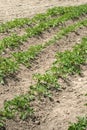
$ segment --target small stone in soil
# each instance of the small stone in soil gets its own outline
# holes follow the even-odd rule
[[[60,103],[60,101],[58,100],[55,102]]]
[[[35,121],[35,124],[40,125],[40,121]]]

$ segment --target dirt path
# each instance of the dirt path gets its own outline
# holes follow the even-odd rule
[[[65,6],[74,5],[78,5],[87,3],[87,0],[33,0],[35,1],[29,0],[0,0],[0,22],[5,21],[11,20],[15,18],[24,17],[29,17],[35,15],[36,13],[40,13],[45,11],[49,8],[53,7],[54,6]]]

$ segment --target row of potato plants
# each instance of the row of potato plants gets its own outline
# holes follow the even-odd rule
[[[84,21],[79,21],[79,22],[73,25],[71,25],[67,27],[62,29],[51,39],[47,42],[43,44],[32,46],[26,51],[14,53],[12,54],[15,58],[16,61],[18,61],[18,63],[21,63],[28,67],[30,66],[30,65],[29,61],[33,59],[34,59],[35,56],[43,49],[48,46],[52,44],[55,44],[56,42],[57,41],[63,37],[64,36],[73,31],[74,31],[83,26],[86,26],[87,24],[87,20],[82,20]]]
[[[56,56],[56,59],[52,66],[46,73],[42,75],[40,74],[35,74],[34,77],[34,79],[38,82],[34,85],[30,86],[29,92],[27,94],[15,97],[15,98],[9,101],[7,101],[4,103],[4,107],[3,110],[0,110],[0,126],[1,128],[5,127],[5,123],[7,119],[13,119],[17,117],[15,116],[19,116],[22,119],[24,120],[30,116],[31,118],[34,113],[34,110],[31,104],[32,101],[35,100],[36,97],[40,99],[43,96],[48,96],[50,99],[51,94],[51,90],[55,90],[54,89],[58,90],[60,86],[58,82],[58,80],[60,77],[64,78],[68,76],[69,75],[77,73],[80,74],[81,72],[81,70],[80,65],[86,63],[87,63],[87,38],[83,38],[81,43],[74,46],[72,50],[67,50],[64,52],[57,52],[55,58]],[[69,130],[71,130],[70,128]]]
[[[16,28],[19,27],[23,27],[27,25],[30,26],[32,26],[39,23],[39,22],[44,21],[45,22],[52,18],[53,16],[57,16],[65,13],[71,11],[71,8],[67,7],[65,10],[65,7],[56,7],[54,8],[49,10],[49,8],[46,13],[43,13],[35,15],[32,19],[28,18],[21,18],[17,19],[4,23],[3,22],[0,26],[0,33],[3,33],[10,30],[11,29],[15,28],[16,26]]]
[[[6,58],[1,57],[0,60],[1,61],[0,68],[0,81],[3,85],[4,81],[4,78],[9,75],[14,74],[19,68],[21,63],[22,64],[26,66],[26,67],[30,67],[30,63],[32,59],[33,60],[37,55],[37,54],[41,52],[41,50],[50,45],[55,43],[64,36],[65,36],[70,32],[74,31],[83,26],[87,26],[87,20],[84,20],[80,21],[73,25],[67,26],[69,27],[64,28],[57,33],[52,39],[42,45],[38,45],[32,46],[26,51],[14,53],[13,52],[12,57]]]
[[[87,7],[86,9],[84,4],[83,8],[81,7],[79,7],[75,9],[70,12],[66,13],[63,15],[57,18],[58,17],[54,18],[51,19],[46,21],[47,22],[42,21],[38,23],[40,24],[35,24],[37,25],[31,28],[27,28],[26,30],[26,34],[25,34],[22,36],[18,36],[17,34],[13,34],[10,36],[6,37],[0,41],[0,52],[1,54],[4,50],[5,51],[6,48],[14,48],[20,46],[20,44],[23,44],[26,40],[27,42],[27,39],[34,36],[39,35],[44,31],[52,27],[56,27],[56,26],[60,24],[58,23],[64,23],[64,22],[69,20],[72,19],[80,17],[82,14],[86,14],[87,12]],[[55,14],[53,13],[57,11],[55,11],[52,13]],[[53,9],[54,11],[55,9],[55,8]]]
[[[81,65],[87,64],[87,37],[85,38],[83,38],[81,44],[78,44],[74,46],[72,51],[68,50],[67,50],[64,52],[58,52],[55,57],[56,57],[56,59],[52,66],[50,70],[49,70],[44,74],[43,75],[39,74],[35,74],[34,76],[37,81],[37,82],[36,86],[32,86],[32,90],[33,88],[35,91],[35,87],[37,91],[39,86],[39,88],[41,90],[42,87],[42,89],[43,90],[39,92],[41,92],[46,95],[47,93],[49,97],[51,95],[49,91],[52,90],[52,91],[56,89],[56,90],[59,89],[60,86],[58,82],[58,79],[61,78],[65,80],[68,77],[66,76],[72,75],[78,73],[76,74],[81,74]],[[78,117],[78,122],[74,123],[71,123],[68,129],[69,130],[86,130],[87,128],[87,115],[84,117]],[[45,91],[43,91],[44,90],[43,88],[45,88]]]
[[[81,5],[79,6],[75,7],[77,6],[71,7],[55,7],[51,9],[48,9],[46,13],[39,14],[35,15],[32,19],[26,18],[21,18],[17,19],[4,23],[3,22],[0,26],[0,33],[2,33],[10,30],[11,29],[17,27],[15,28],[20,27],[24,27],[25,25],[29,25],[30,26],[36,24],[37,24],[42,21],[44,21],[44,22],[49,20],[51,18],[55,16],[62,15],[66,13],[72,12],[76,12],[77,14],[79,13],[75,11],[79,10],[79,12],[83,12],[84,13],[87,9],[87,5]]]
[[[64,52],[58,52],[56,55],[56,59],[52,66],[50,70],[49,70],[44,74],[43,75],[39,74],[35,74],[35,76],[34,76],[37,80],[38,84],[42,85],[40,84],[44,85],[49,88],[51,86],[52,89],[52,86],[56,88],[59,87],[58,84],[58,78],[65,78],[69,75],[75,74],[76,73],[80,74],[81,72],[81,66],[79,65],[86,63],[87,63],[87,38],[83,38],[82,41],[82,43],[80,44],[75,45],[75,48],[74,46],[72,51],[68,50],[67,50]]]

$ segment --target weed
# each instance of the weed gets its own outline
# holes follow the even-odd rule
[[[78,120],[78,122],[76,123],[71,124],[68,129],[69,130],[86,130],[87,128],[87,117],[82,117],[84,118],[79,117]]]

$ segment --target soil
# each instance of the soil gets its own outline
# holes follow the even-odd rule
[[[6,80],[7,84],[3,85],[0,85],[0,106],[3,106],[3,102],[7,100],[11,99],[16,95],[22,94],[28,91],[29,90],[29,86],[33,84],[34,82],[33,77],[32,79],[33,74],[37,73],[41,73],[41,74],[45,73],[45,71],[49,69],[54,61],[55,60],[55,56],[56,52],[60,51],[64,51],[68,49],[72,49],[72,48],[76,43],[80,43],[82,38],[85,36],[87,36],[87,27],[84,27],[79,29],[75,32],[73,32],[68,35],[62,39],[60,40],[55,44],[51,46],[49,46],[40,53],[32,63],[31,61],[32,67],[30,68],[29,69],[22,65],[21,64],[19,72],[14,77],[10,77],[10,76],[6,78]],[[48,40],[50,38],[55,35],[54,34],[52,30],[47,34],[49,35],[46,35]],[[40,37],[39,40],[37,38],[36,42],[37,44],[40,43],[41,39]],[[43,40],[44,42],[44,37],[46,41],[46,39],[45,34],[42,39],[43,39],[42,42]],[[34,39],[32,39],[32,42],[34,42]],[[29,44],[28,42],[25,46],[27,47],[27,44]],[[72,24],[74,23],[72,20],[72,23],[70,22]]]
[[[15,0],[17,1],[13,0],[0,0],[0,19],[1,23],[3,21],[7,21],[11,20],[15,18],[30,17],[31,17],[37,13],[37,14],[40,13],[44,12],[45,11],[49,8],[51,8],[55,6],[63,6],[78,5],[87,3],[87,0],[33,0],[35,1],[29,0]]]
[[[76,75],[68,77],[66,82],[64,82],[61,78],[60,83],[62,87],[62,91],[54,92],[53,93],[52,102],[48,99],[42,99],[42,103],[41,101],[35,101],[34,105],[36,110],[35,117],[37,118],[33,119],[27,119],[26,121],[22,121],[18,119],[12,120],[7,120],[6,125],[6,130],[67,130],[69,125],[69,122],[75,122],[78,116],[84,116],[87,112],[87,107],[83,104],[87,103],[87,98],[85,97],[87,86],[87,65],[83,65],[85,66],[82,66],[82,76]],[[81,27],[76,31],[71,33],[64,37],[55,44],[48,47],[41,52],[32,63],[32,68],[28,69],[22,65],[21,64],[20,69],[16,76],[12,77],[8,77],[6,78],[7,84],[3,85],[0,85],[0,108],[4,107],[3,106],[4,101],[12,99],[15,95],[19,95],[27,92],[29,87],[29,86],[36,82],[32,79],[32,75],[36,73],[40,73],[42,74],[51,67],[51,66],[55,59],[55,55],[57,51],[60,51],[71,50],[72,48],[76,43],[79,44],[84,36],[87,36],[87,27]],[[37,13],[41,13],[54,6],[61,6],[78,5],[87,3],[87,0],[81,1],[83,0],[53,0],[41,1],[37,0],[33,1],[27,0],[12,0],[14,1],[8,0],[0,0],[0,22],[5,22],[11,20],[15,18],[27,17],[31,17],[35,15]],[[25,50],[31,45],[36,45],[39,43],[43,43],[47,41],[52,37],[56,34],[55,33],[60,29],[58,28],[54,30],[53,29],[49,30],[49,32],[46,31],[39,37],[29,39],[25,44],[21,46],[20,50]],[[77,21],[70,20],[72,21],[68,21],[67,25],[71,25]],[[4,36],[1,35],[0,38],[2,39]],[[84,20],[84,17],[80,18]],[[10,52],[8,49],[7,52],[9,51]]]
[[[83,68],[83,77],[77,76],[69,77],[69,80],[68,78],[70,85],[59,95],[57,101],[58,99],[57,103],[55,103],[54,107],[52,109],[48,114],[48,115],[39,127],[34,130],[46,130],[44,129],[49,130],[68,130],[69,122],[72,122],[76,120],[76,117],[80,116],[84,117],[86,113],[87,115],[87,107],[83,105],[87,102],[87,98],[85,97],[87,86],[87,66],[86,66],[84,67]]]
[[[25,121],[15,120],[8,120],[7,123],[7,130],[68,130],[68,125],[69,127],[70,122],[74,122],[77,121],[77,117],[82,116],[80,117],[85,117],[83,116],[87,115],[87,106],[84,105],[87,103],[87,99],[85,95],[87,92],[86,93],[87,85],[87,65],[83,66],[82,67],[82,76],[75,75],[73,76],[68,77],[66,83],[65,82],[61,80],[60,83],[62,84],[63,88],[63,90],[55,93],[53,93],[53,99],[54,100],[50,101],[46,99],[42,99],[42,103],[41,101],[36,101],[34,105],[36,109],[35,115],[34,119],[29,120],[29,119]]]

